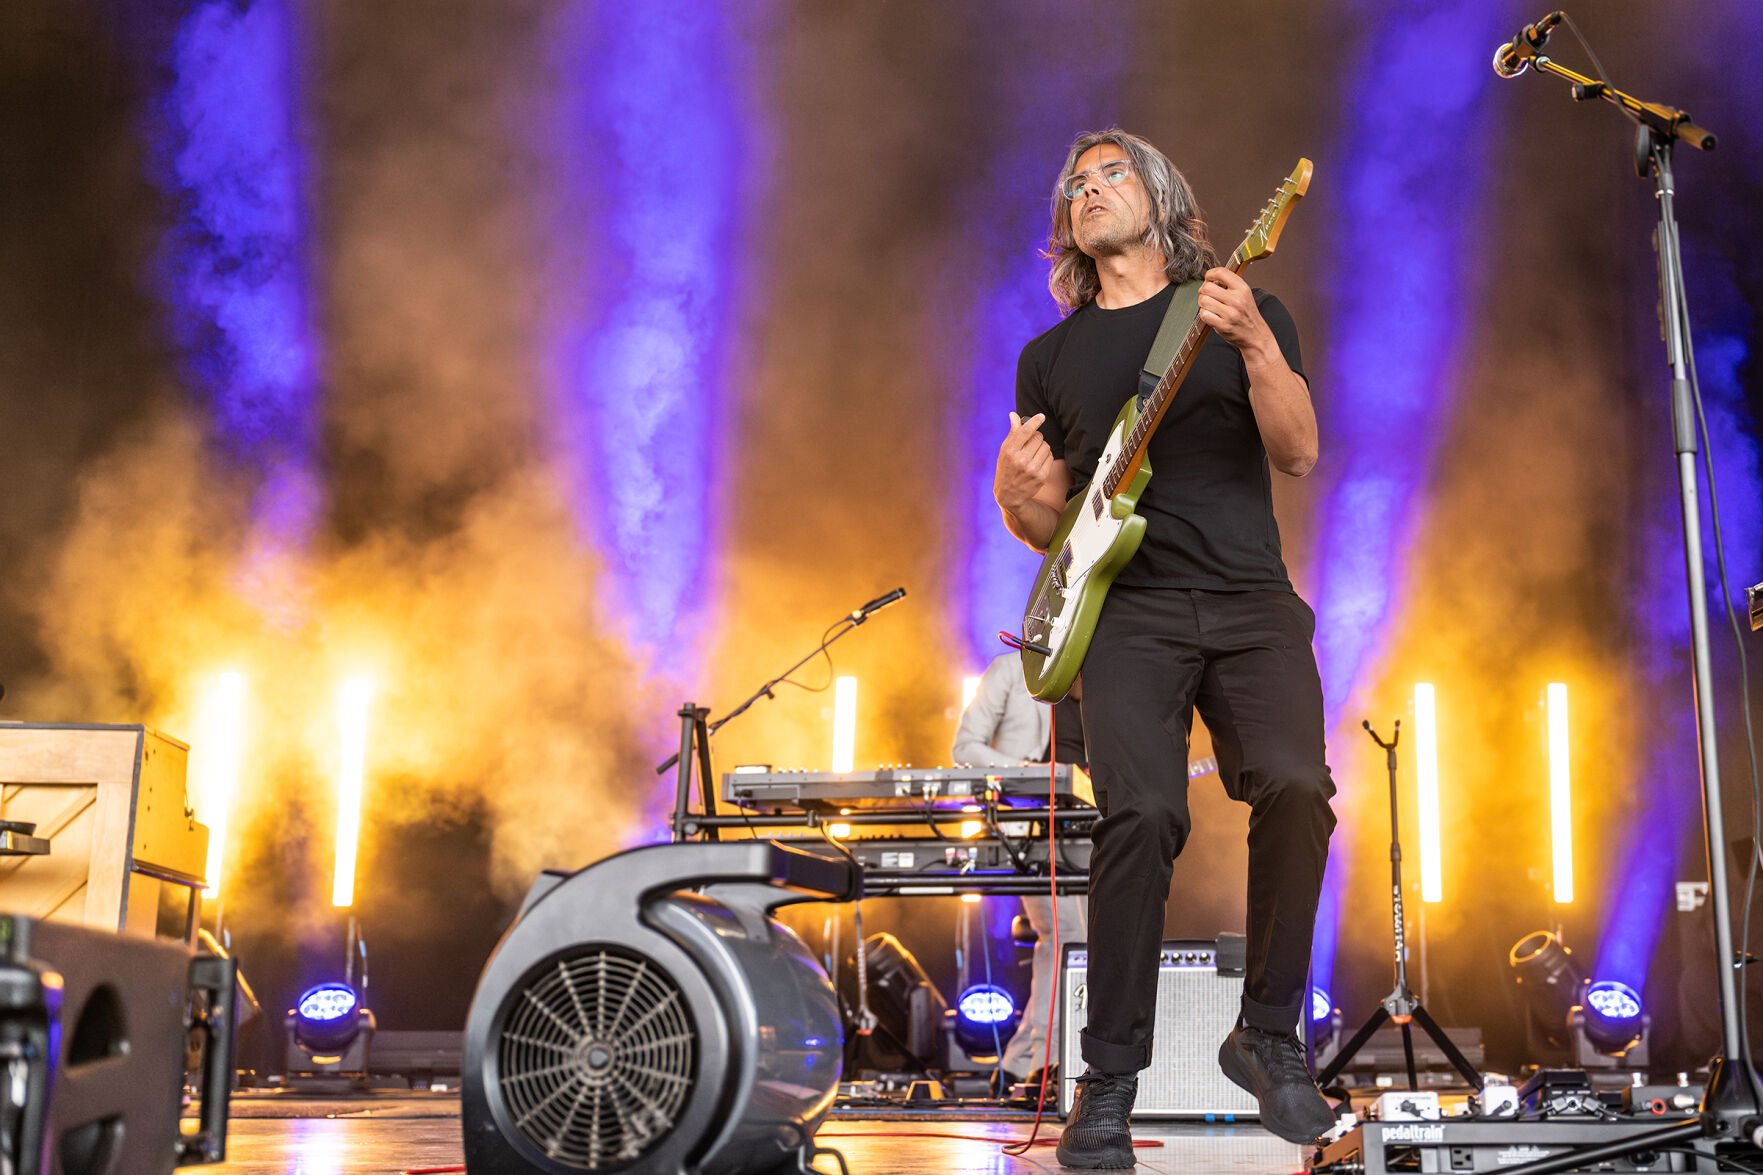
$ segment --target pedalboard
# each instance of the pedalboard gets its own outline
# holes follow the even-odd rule
[[[1640,1117],[1651,1117],[1661,1119],[1679,1119],[1695,1116],[1699,1111],[1704,1093],[1703,1085],[1631,1085],[1622,1090],[1622,1108],[1626,1113]]]
[[[1576,1148],[1605,1145],[1661,1129],[1657,1120],[1615,1121],[1591,1119],[1534,1121],[1446,1119],[1438,1121],[1418,1120],[1361,1123],[1335,1141],[1316,1150],[1307,1162],[1307,1169],[1320,1175],[1393,1175],[1412,1172],[1467,1175],[1508,1170],[1517,1165],[1540,1161]],[[1657,1150],[1572,1169],[1590,1172],[1698,1172],[1697,1157],[1677,1151]]]

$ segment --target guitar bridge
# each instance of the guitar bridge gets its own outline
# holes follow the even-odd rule
[[[1012,634],[1001,631],[997,635],[1006,645],[1019,651],[1033,652],[1044,657],[1053,657],[1053,651],[1050,647],[1036,642],[1025,637],[1018,637]]]

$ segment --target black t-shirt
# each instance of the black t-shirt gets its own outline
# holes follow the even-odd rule
[[[1249,382],[1241,353],[1214,333],[1206,341],[1148,446],[1152,474],[1137,509],[1148,523],[1143,543],[1115,581],[1128,586],[1219,590],[1290,589],[1272,506],[1269,465],[1248,397]],[[1022,348],[1017,375],[1017,410],[1023,418],[1046,412],[1041,430],[1055,457],[1066,460],[1078,495],[1089,483],[1121,407],[1140,390],[1140,373],[1175,289],[1171,286],[1137,305],[1109,311],[1089,302]],[[1256,288],[1254,297],[1290,368],[1303,375],[1297,329],[1279,299]]]

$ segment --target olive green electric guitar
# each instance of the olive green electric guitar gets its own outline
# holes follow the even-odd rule
[[[1068,693],[1082,666],[1107,590],[1141,544],[1147,522],[1135,510],[1152,472],[1145,455],[1149,441],[1212,329],[1197,319],[1198,281],[1177,288],[1161,341],[1169,337],[1168,323],[1188,324],[1153,393],[1129,399],[1120,411],[1086,492],[1067,503],[1038,574],[1023,619],[1022,663],[1029,692],[1043,702],[1057,702]],[[1225,264],[1239,275],[1249,264],[1272,253],[1292,208],[1306,192],[1312,172],[1312,162],[1302,158]]]

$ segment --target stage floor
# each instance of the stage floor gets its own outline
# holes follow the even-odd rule
[[[460,1165],[462,1160],[457,1097],[438,1093],[327,1099],[240,1096],[229,1127],[228,1163],[202,1169],[228,1175],[383,1175]],[[952,1111],[908,1120],[834,1116],[819,1132],[819,1144],[842,1151],[853,1175],[1024,1175],[1061,1170],[1050,1144],[1018,1159],[1001,1153],[1003,1142],[1028,1136],[1029,1122],[981,1120]],[[1148,1175],[1287,1175],[1302,1168],[1301,1150],[1252,1125],[1228,1126],[1158,1123],[1136,1127],[1137,1140],[1163,1144],[1139,1149],[1137,1170]],[[1043,1119],[1042,1137],[1056,1139],[1060,1123]],[[837,1162],[824,1156],[817,1166],[828,1175],[837,1175]]]

